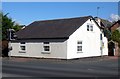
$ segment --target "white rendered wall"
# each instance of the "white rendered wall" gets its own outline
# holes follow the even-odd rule
[[[26,52],[24,53],[20,53],[20,43],[11,43],[11,45],[13,49],[13,50],[9,52],[9,56],[16,56],[27,57],[31,57],[46,58],[55,58],[66,59],[67,57],[67,46],[65,45],[67,45],[66,41],[64,42],[50,42],[49,47],[50,45],[50,52],[48,52],[48,54],[44,52],[43,51],[43,42],[32,42],[34,43],[30,42],[26,42],[25,46],[26,44]]]
[[[106,37],[103,37],[103,44],[104,42],[103,49],[103,55],[108,55],[108,41]]]
[[[63,42],[50,42],[50,46],[51,50],[49,54],[45,54],[41,53],[43,52],[43,42],[26,42],[26,52],[24,53],[20,53],[20,43],[11,43],[10,45],[12,46],[13,50],[9,52],[9,56],[13,56],[30,57],[47,58],[52,58],[69,59],[75,58],[90,57],[95,56],[108,55],[108,51],[107,42],[106,36],[105,38],[104,35],[102,35],[103,37],[104,46],[102,50],[102,54],[100,49],[101,45],[100,36],[101,32],[97,25],[92,21],[89,20],[87,21],[78,29],[71,35],[67,41]],[[77,50],[77,41],[81,41],[83,42],[82,47],[83,47],[83,51],[78,53]],[[93,31],[87,31],[87,23],[92,24],[93,24]]]
[[[96,24],[92,21],[89,20],[87,21],[76,31],[71,35],[67,41],[67,47],[68,45],[67,50],[67,59],[77,58],[88,57],[97,56],[101,56],[101,52],[100,47],[101,47],[100,36],[101,31],[100,30]],[[83,44],[82,48],[83,46],[83,51],[78,53],[77,50],[77,41],[81,41],[83,42],[82,46]],[[93,31],[87,31],[87,23],[92,24],[93,24]],[[108,54],[107,49],[107,46],[105,46],[106,48],[106,50],[104,47],[104,53],[102,54],[106,55]],[[107,44],[107,40],[104,41],[106,42],[105,45],[106,45]]]

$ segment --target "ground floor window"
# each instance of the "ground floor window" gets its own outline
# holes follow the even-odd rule
[[[82,46],[77,46],[77,51],[79,51],[77,52],[82,51]]]
[[[26,49],[26,47],[25,42],[21,42],[20,45],[20,49],[19,53],[25,53]]]
[[[26,47],[25,49],[25,46],[20,46],[21,50],[25,51]]]
[[[50,46],[44,46],[44,51],[50,51]]]
[[[50,52],[50,43],[48,42],[43,42],[43,52],[41,53],[45,54],[49,54]]]
[[[77,50],[78,54],[80,52],[82,52],[82,41],[77,41]]]

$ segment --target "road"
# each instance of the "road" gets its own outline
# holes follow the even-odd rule
[[[81,59],[67,60],[50,59],[42,59],[20,58],[13,58],[9,59],[7,58],[3,58],[2,65],[2,72],[3,77],[114,77],[118,76],[118,58],[110,57],[98,57],[94,58],[85,58]]]

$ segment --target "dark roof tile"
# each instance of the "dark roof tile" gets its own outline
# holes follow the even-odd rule
[[[31,39],[35,38],[39,38],[37,39],[42,38],[67,38],[74,32],[89,19],[93,17],[91,16],[87,16],[85,17],[79,17],[75,18],[61,19],[52,20],[40,21],[36,21],[32,23],[23,29],[19,31],[16,33],[19,40],[20,39],[28,39],[33,38]]]

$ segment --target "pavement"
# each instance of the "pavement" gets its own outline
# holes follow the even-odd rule
[[[118,62],[120,59],[118,57],[114,57],[104,56],[105,57],[100,57],[84,58],[69,60],[52,59],[43,59],[27,58],[17,58],[13,57],[9,58],[2,58],[2,72],[3,78],[8,77],[40,77],[40,78],[42,77],[46,78],[47,77],[118,77],[118,68],[119,70]]]
[[[96,62],[104,60],[108,60],[113,59],[118,60],[119,57],[115,56],[104,56],[102,57],[90,57],[84,58],[72,59],[68,60],[60,59],[52,59],[38,58],[34,58],[20,57],[2,57],[1,59],[9,61],[22,62],[36,61],[38,60],[39,61],[52,61],[56,62],[61,61],[59,62],[63,61],[61,62],[68,61],[87,61],[91,62],[91,59],[93,63],[95,61]],[[89,61],[89,59],[90,59],[90,60]],[[97,60],[99,61],[96,61]]]

